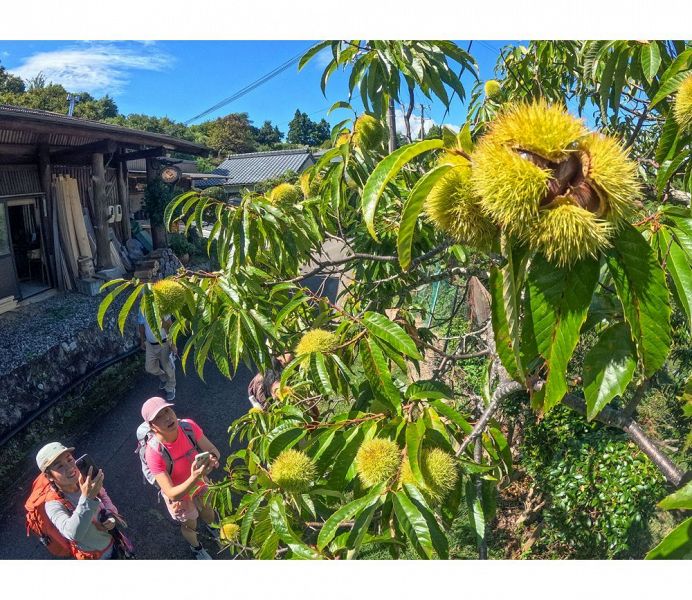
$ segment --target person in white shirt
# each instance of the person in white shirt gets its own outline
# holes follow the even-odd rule
[[[170,315],[164,315],[160,333],[161,341],[159,341],[153,333],[140,308],[138,315],[138,320],[141,348],[146,351],[145,368],[147,372],[158,377],[160,381],[159,389],[166,391],[166,401],[171,402],[175,397],[176,380],[175,373],[175,363],[174,358],[177,353],[176,347],[168,337],[168,332],[172,324]]]

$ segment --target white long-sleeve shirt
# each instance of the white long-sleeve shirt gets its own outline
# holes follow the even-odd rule
[[[93,522],[98,520],[99,510],[102,506],[113,513],[118,511],[104,490],[102,490],[98,498],[91,500],[82,495],[80,491],[72,493],[63,493],[65,497],[76,509],[71,513],[60,501],[54,500],[46,502],[45,507],[47,516],[65,538],[75,542],[80,549],[86,551],[101,551],[107,548],[113,542],[113,538],[108,532],[97,529]],[[102,558],[109,558],[111,552],[107,552]]]

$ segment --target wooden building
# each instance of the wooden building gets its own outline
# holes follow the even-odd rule
[[[158,176],[156,157],[161,157],[172,151],[194,155],[205,155],[209,151],[203,146],[168,136],[71,117],[51,112],[0,105],[0,308],[49,288],[72,289],[76,283],[74,273],[65,268],[65,249],[69,247],[64,215],[66,198],[56,191],[56,183],[69,178],[76,181],[74,196],[79,199],[93,249],[94,268],[98,271],[107,271],[113,267],[111,239],[124,244],[131,236],[127,162],[144,158],[148,182]]]

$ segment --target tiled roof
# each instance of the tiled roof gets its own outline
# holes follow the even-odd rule
[[[197,183],[196,187],[202,188],[214,185],[250,185],[283,175],[287,171],[301,172],[305,167],[314,162],[314,157],[308,149],[299,149],[295,150],[287,150],[239,154],[230,156],[213,171],[229,179],[211,179]]]
[[[28,125],[35,124],[53,126],[57,133],[64,131],[74,138],[74,142],[63,145],[82,145],[84,137],[99,139],[108,138],[121,142],[136,145],[162,146],[167,149],[174,150],[195,154],[208,154],[208,149],[201,145],[167,135],[139,130],[121,126],[61,114],[49,111],[0,104],[0,129],[20,130]]]

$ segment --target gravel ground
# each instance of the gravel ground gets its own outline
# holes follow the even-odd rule
[[[49,439],[39,441],[28,454],[32,456],[45,442],[57,440],[75,447],[78,454],[89,453],[104,471],[106,488],[110,496],[130,525],[129,534],[135,546],[137,559],[192,559],[189,547],[182,537],[179,526],[172,521],[163,503],[158,501],[155,488],[143,482],[139,459],[135,452],[137,442],[135,432],[141,421],[141,404],[149,397],[158,394],[158,380],[142,370],[130,389],[124,393],[113,390],[118,399],[117,404],[91,425],[72,435],[65,435],[58,431],[51,434]],[[223,464],[232,450],[238,449],[237,445],[229,449],[227,429],[231,422],[246,412],[250,406],[247,400],[247,386],[252,374],[242,366],[232,381],[223,377],[213,365],[206,365],[204,381],[200,380],[192,368],[185,376],[178,365],[175,409],[179,417],[193,419],[201,426],[207,436],[221,451]],[[15,483],[15,491],[7,493],[7,500],[0,508],[0,561],[7,559],[50,559],[51,557],[35,536],[26,537],[24,504],[36,471],[32,468],[25,478]],[[227,560],[233,558],[227,550],[218,554],[214,542],[202,541],[215,559]],[[219,471],[212,475],[218,481],[224,474]]]
[[[104,294],[91,297],[76,293],[66,292],[36,303],[25,305],[13,311],[0,315],[0,374],[8,373],[26,362],[43,354],[56,345],[71,338],[77,330],[95,326],[98,307]],[[109,314],[117,304],[117,299],[109,309]]]

